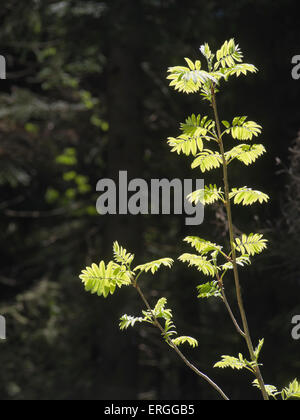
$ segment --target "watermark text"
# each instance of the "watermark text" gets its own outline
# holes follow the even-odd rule
[[[292,69],[292,78],[295,80],[299,80],[300,78],[300,55],[294,55],[292,59],[292,64],[295,66]]]
[[[154,215],[169,215],[171,214],[180,215],[184,214],[191,217],[185,217],[185,225],[200,225],[204,219],[204,206],[200,203],[195,205],[188,201],[187,196],[193,192],[193,184],[196,183],[196,190],[204,190],[204,179],[198,179],[197,180],[187,179],[183,180],[177,179],[170,180],[166,179],[152,179],[149,183],[145,180],[136,178],[128,182],[128,176],[127,171],[120,171],[119,176],[118,185],[111,179],[102,179],[97,184],[96,191],[102,193],[97,200],[96,208],[98,213],[102,215],[129,215],[127,214],[136,215],[140,214],[145,215],[151,214]]]
[[[2,55],[0,55],[0,79],[4,80],[5,78],[6,80],[6,60],[4,56]]]
[[[300,338],[300,315],[295,315],[292,319],[292,324],[295,325],[292,330],[292,338],[295,340],[299,340]]]
[[[6,338],[6,319],[2,316],[0,314],[0,340],[5,340]]]

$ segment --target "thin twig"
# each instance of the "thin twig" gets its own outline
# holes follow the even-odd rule
[[[183,354],[172,340],[166,337],[167,342],[175,351],[185,364],[192,370],[200,377],[206,381],[220,394],[223,399],[228,401],[229,399],[216,383],[212,381],[209,377],[197,369]],[[153,312],[145,296],[136,282],[133,282],[133,285],[136,289],[143,301],[148,310],[152,315],[154,323],[161,332],[164,337],[165,335],[165,331]]]
[[[227,309],[237,331],[243,338],[245,338],[245,334],[242,330],[238,324],[238,323],[232,311],[228,301],[226,297],[224,287],[222,287],[221,291],[222,295],[222,299]]]
[[[222,157],[223,175],[226,212],[227,212],[228,226],[230,241],[233,264],[233,270],[238,304],[242,320],[245,338],[252,362],[257,362],[254,351],[245,310],[242,295],[239,278],[238,269],[236,261],[236,251],[234,245],[234,238],[232,217],[230,200],[229,195],[229,186],[227,166],[220,125],[220,122],[217,107],[214,87],[212,83],[211,89],[212,99],[212,105],[214,113],[217,131],[219,146]],[[258,364],[255,367],[255,374],[260,386],[261,391],[264,399],[269,401],[269,399],[261,373]]]

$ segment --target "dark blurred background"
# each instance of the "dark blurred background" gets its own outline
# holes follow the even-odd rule
[[[161,339],[155,329],[138,327],[126,333],[118,331],[119,317],[125,313],[139,315],[144,306],[132,289],[128,288],[105,300],[85,293],[78,277],[82,268],[91,263],[111,258],[112,241],[116,240],[136,254],[136,262],[140,263],[167,256],[175,259],[189,248],[181,241],[188,233],[226,244],[227,237],[223,222],[224,210],[218,206],[207,208],[202,226],[185,227],[184,216],[100,217],[95,210],[97,181],[105,177],[114,178],[120,170],[128,170],[131,179],[202,177],[200,172],[190,172],[190,159],[171,153],[165,139],[179,134],[179,124],[192,113],[205,115],[210,110],[198,95],[180,95],[167,86],[166,73],[168,66],[184,64],[183,57],[199,59],[199,46],[207,41],[216,51],[226,39],[234,37],[244,51],[245,61],[259,67],[259,74],[230,80],[218,98],[221,119],[230,119],[237,115],[247,115],[265,127],[261,139],[268,151],[254,166],[232,165],[231,186],[247,185],[261,190],[272,196],[269,205],[234,208],[234,222],[242,232],[262,232],[270,241],[268,251],[254,259],[253,265],[241,273],[245,302],[254,343],[265,336],[263,376],[266,382],[282,387],[297,376],[300,380],[299,342],[291,338],[291,318],[300,312],[300,238],[300,137],[299,82],[291,77],[292,57],[300,53],[298,2],[287,0],[236,1],[124,0],[92,1],[6,0],[0,10],[0,53],[7,59],[7,80],[0,80],[0,237],[1,255],[0,278],[0,313],[7,318],[7,341],[0,341],[0,398],[5,400],[94,399],[219,399],[218,395],[183,365]],[[192,361],[209,375],[234,399],[255,399],[261,396],[251,385],[250,373],[212,369],[222,354],[236,355],[247,350],[234,328],[222,303],[215,300],[198,301],[195,288],[204,279],[193,269],[188,270],[178,262],[171,271],[163,270],[154,277],[146,276],[142,285],[152,304],[161,296],[167,297],[180,334],[196,336],[200,344],[196,350],[182,349]],[[205,182],[221,183],[220,171],[205,174]],[[235,298],[229,281],[228,294],[236,312]]]

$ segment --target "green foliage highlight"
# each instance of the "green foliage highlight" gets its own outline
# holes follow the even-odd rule
[[[203,152],[203,144],[204,140],[211,141],[209,140],[214,140],[214,131],[215,123],[210,119],[206,116],[202,117],[199,115],[192,114],[191,116],[186,119],[185,123],[180,123],[180,128],[183,133],[176,138],[172,137],[168,137],[168,143],[171,148],[172,146],[171,152],[177,152],[177,154],[182,153],[186,155],[190,155],[191,154],[195,156],[198,152]]]
[[[245,254],[236,258],[236,262],[239,266],[243,267],[246,265],[250,265],[251,263],[251,259],[250,261],[249,255]],[[229,261],[228,262],[222,265],[221,268],[222,270],[226,270],[233,269],[233,263]]]
[[[212,151],[208,149],[204,149],[201,153],[198,154],[196,159],[193,162],[191,166],[193,170],[194,169],[199,167],[202,173],[220,167],[222,163],[222,156],[218,153]]]
[[[225,41],[225,42],[222,46],[216,53],[216,57],[217,61],[215,64],[214,69],[218,71],[219,67],[226,68],[235,66],[236,62],[242,62],[243,55],[240,49],[238,43],[236,46],[234,39],[230,39],[229,41]]]
[[[198,294],[197,298],[207,298],[214,297],[221,298],[222,296],[222,292],[221,294],[220,288],[217,281],[213,281],[211,282],[210,282],[197,286]]]
[[[195,339],[191,337],[187,336],[183,336],[173,339],[172,342],[177,346],[179,346],[185,343],[188,343],[192,348],[198,347],[198,341]]]
[[[180,92],[183,92],[188,94],[197,92],[201,89],[201,95],[206,99],[211,101],[211,92],[210,88],[212,83],[218,85],[223,78],[226,82],[230,76],[234,76],[247,75],[248,72],[253,73],[257,72],[257,68],[251,64],[245,63],[242,62],[243,55],[238,45],[236,45],[234,39],[231,39],[223,44],[221,48],[217,51],[216,55],[212,53],[207,43],[201,46],[200,50],[206,59],[207,61],[209,71],[201,70],[201,62],[198,60],[194,62],[188,58],[184,58],[189,67],[181,66],[170,67],[168,70],[169,75],[168,75],[167,79],[171,80],[170,85]],[[216,59],[214,64],[214,59]]]
[[[194,348],[198,346],[198,342],[196,339],[189,336],[183,336],[172,338],[173,336],[177,335],[176,327],[173,321],[173,317],[171,309],[166,308],[167,303],[167,299],[163,297],[158,300],[154,308],[146,311],[142,311],[144,317],[136,317],[128,315],[123,315],[120,320],[120,324],[119,325],[121,330],[125,330],[130,327],[134,327],[136,323],[146,323],[154,325],[152,326],[157,326],[157,320],[163,320],[164,322],[162,333],[163,338],[170,346],[174,345],[178,347],[179,346],[185,343],[187,343]]]
[[[236,238],[235,241],[235,246],[237,250],[243,254],[246,254],[253,255],[261,253],[267,246],[267,240],[263,239],[263,235],[261,234],[256,234],[252,233],[247,236],[247,235],[243,234],[241,238]]]
[[[261,191],[253,190],[252,189],[245,186],[246,187],[238,188],[233,188],[230,193],[229,196],[230,199],[234,198],[234,204],[241,204],[245,206],[251,205],[257,202],[261,204],[264,202],[268,202],[269,198],[269,196]]]
[[[253,121],[247,121],[248,116],[243,116],[241,117],[235,117],[233,120],[231,125],[226,121],[221,122],[228,129],[223,133],[230,134],[234,139],[241,140],[251,140],[256,137],[261,133],[262,129],[260,125]]]
[[[61,155],[57,156],[56,159],[56,163],[61,165],[72,166],[76,165],[77,163],[76,150],[73,148],[66,148]]]
[[[250,362],[244,358],[242,354],[240,353],[239,352],[238,358],[230,356],[224,355],[222,357],[221,361],[217,362],[214,366],[216,368],[222,368],[222,369],[226,368],[230,368],[235,370],[239,370],[246,369],[254,373],[254,369],[256,365],[256,363],[254,362]]]
[[[134,254],[128,253],[126,249],[119,245],[117,241],[115,241],[113,246],[114,258],[117,263],[123,264],[128,267],[129,266],[130,266],[134,258]]]
[[[259,342],[256,348],[255,349],[254,354],[257,361],[259,358],[259,356],[261,352],[262,348],[264,344],[264,339],[260,339],[262,340],[259,340]]]
[[[201,238],[194,236],[189,236],[184,239],[184,241],[188,243],[193,247],[201,254],[207,254],[208,252],[215,251],[219,251],[223,248],[222,247],[216,244]]]
[[[267,246],[267,240],[259,233],[242,234],[241,237],[234,238],[234,227],[232,219],[231,202],[245,206],[267,202],[270,197],[266,194],[248,187],[229,189],[228,167],[232,161],[237,160],[248,166],[253,163],[267,151],[262,144],[253,144],[241,143],[227,151],[223,139],[227,136],[239,141],[251,141],[262,133],[262,127],[257,123],[248,119],[247,115],[233,118],[232,122],[221,121],[225,129],[222,133],[215,95],[219,92],[221,80],[227,81],[230,76],[239,76],[257,72],[256,66],[243,62],[243,55],[239,46],[231,38],[214,54],[206,43],[199,48],[207,63],[207,70],[203,70],[200,60],[194,61],[185,57],[186,66],[169,67],[167,78],[174,89],[184,93],[200,93],[204,100],[209,100],[215,118],[193,114],[180,124],[181,135],[174,137],[168,137],[168,144],[173,152],[192,157],[191,169],[199,169],[203,173],[216,169],[222,169],[223,181],[223,188],[210,184],[199,190],[192,192],[187,199],[194,204],[212,204],[218,201],[225,206],[227,216],[226,223],[229,233],[229,249],[225,252],[222,246],[196,236],[188,236],[184,239],[197,253],[183,253],[178,259],[189,266],[194,267],[205,276],[213,279],[197,286],[198,298],[220,298],[225,305],[236,329],[246,342],[250,357],[250,362],[240,352],[237,357],[225,355],[213,366],[218,368],[245,369],[251,372],[256,378],[253,384],[261,389],[264,399],[268,400],[270,396],[275,398],[279,394],[276,387],[264,384],[258,361],[264,342],[262,338],[254,350],[243,301],[238,268],[252,264],[250,257],[261,253]],[[220,388],[188,362],[177,347],[187,342],[192,348],[198,346],[198,341],[191,336],[178,336],[171,309],[167,308],[167,298],[160,298],[152,310],[140,287],[140,276],[145,273],[155,274],[161,267],[171,268],[174,262],[171,258],[163,258],[130,268],[135,256],[115,242],[114,247],[114,261],[106,266],[103,261],[98,265],[94,264],[83,271],[80,277],[85,285],[87,291],[107,297],[109,293],[113,294],[117,286],[132,285],[140,295],[146,307],[141,316],[123,315],[120,320],[120,329],[125,330],[138,324],[146,323],[151,324],[159,329],[163,338],[192,370],[205,379],[227,400],[226,396]],[[231,309],[225,293],[227,286],[227,274],[231,269],[234,277],[234,283],[240,317],[242,322],[242,327]],[[300,398],[300,387],[296,379],[280,392],[282,399]],[[208,143],[212,143],[214,147],[218,146],[218,151],[210,148]]]
[[[174,260],[170,258],[163,258],[158,260],[157,260],[147,263],[146,264],[137,266],[134,270],[134,271],[147,272],[151,271],[152,274],[155,274],[161,266],[165,266],[166,267],[171,268],[173,263],[174,263]]]
[[[212,120],[207,116],[205,116],[201,118],[201,115],[197,115],[193,114],[191,116],[186,119],[185,123],[181,123],[180,127],[184,134],[197,137],[202,136],[205,138],[209,139],[209,136],[207,136],[207,133],[212,133],[212,129],[213,131],[215,127],[215,122]]]
[[[121,330],[125,330],[129,328],[130,327],[134,327],[137,322],[142,323],[142,322],[146,322],[144,317],[136,317],[124,314],[120,319],[120,323],[119,326]]]
[[[196,205],[196,204],[200,203],[204,205],[211,204],[212,204],[217,201],[220,200],[224,202],[224,194],[221,188],[219,188],[215,185],[208,185],[210,186],[205,186],[204,189],[200,189],[189,194],[187,198],[192,203]]]
[[[189,67],[179,66],[172,67],[167,70],[170,74],[167,79],[171,80],[170,85],[180,92],[183,92],[188,94],[195,93],[199,91],[203,84],[209,80],[217,82],[216,73],[213,74],[203,70],[201,70],[201,63],[198,59],[194,64],[191,60],[187,59],[186,60]]]
[[[225,80],[227,81],[230,76],[234,76],[238,77],[241,75],[247,75],[248,71],[250,73],[255,73],[258,71],[256,67],[251,64],[246,63],[242,63],[240,64],[236,64],[230,68],[220,70],[223,74]]]
[[[282,400],[299,399],[300,399],[300,384],[297,379],[294,379],[288,386],[282,389],[282,391],[278,391],[278,390],[275,386],[271,385],[265,385],[269,396],[275,399],[276,401],[278,396],[281,396]],[[260,386],[257,380],[252,381],[253,386],[254,386],[260,389]]]
[[[300,384],[297,379],[294,379],[288,386],[283,389],[281,394],[283,400],[295,399],[299,399],[300,397]]]
[[[171,151],[173,152],[177,152],[177,154],[181,154],[182,153],[186,155],[190,155],[191,154],[195,156],[197,153],[197,151],[202,151],[203,149],[203,142],[201,137],[193,135],[182,134],[176,138],[173,137],[169,137],[168,142],[169,146],[172,147]]]
[[[125,267],[117,264],[113,262],[111,262],[106,266],[104,261],[101,261],[99,265],[95,264],[83,270],[81,275],[79,276],[83,283],[86,291],[106,298],[110,294],[114,294],[116,287],[129,286],[131,283],[131,273],[127,271]]]
[[[247,144],[242,144],[233,148],[225,154],[226,160],[228,164],[232,162],[235,158],[236,159],[242,162],[247,166],[255,162],[259,157],[263,155],[266,151],[265,147],[261,144],[255,144],[251,145]]]
[[[274,398],[275,400],[276,398],[276,396],[280,394],[275,386],[271,385],[265,384],[265,387],[267,392],[269,396]],[[253,385],[259,389],[261,389],[257,379],[255,379],[252,383]]]
[[[212,259],[208,260],[205,256],[186,253],[183,253],[179,258],[180,261],[186,263],[190,266],[194,266],[206,276],[209,276],[214,277],[217,271],[217,269],[214,264]]]

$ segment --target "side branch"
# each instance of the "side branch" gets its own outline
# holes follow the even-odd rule
[[[234,238],[231,205],[229,195],[229,186],[227,166],[221,130],[219,117],[217,108],[215,90],[212,83],[211,88],[212,105],[217,129],[218,141],[223,163],[223,176],[225,197],[225,201],[228,223],[229,236],[230,242],[234,276],[236,292],[238,304],[242,320],[244,332],[244,337],[246,341],[250,356],[252,361],[256,363],[256,359],[253,346],[243,301],[236,258],[236,250],[234,244]],[[264,399],[269,401],[269,399],[261,373],[259,368],[256,364],[255,370],[255,374],[260,386]]]
[[[223,399],[228,401],[230,399],[226,395],[216,383],[212,381],[209,377],[196,368],[183,354],[176,345],[171,339],[167,338],[167,342],[175,351],[184,363],[196,374],[207,382],[220,394]],[[152,315],[155,326],[160,330],[163,336],[166,334],[162,326],[158,320],[155,316],[146,298],[138,284],[135,283],[134,286],[139,294],[145,305],[148,310]]]

